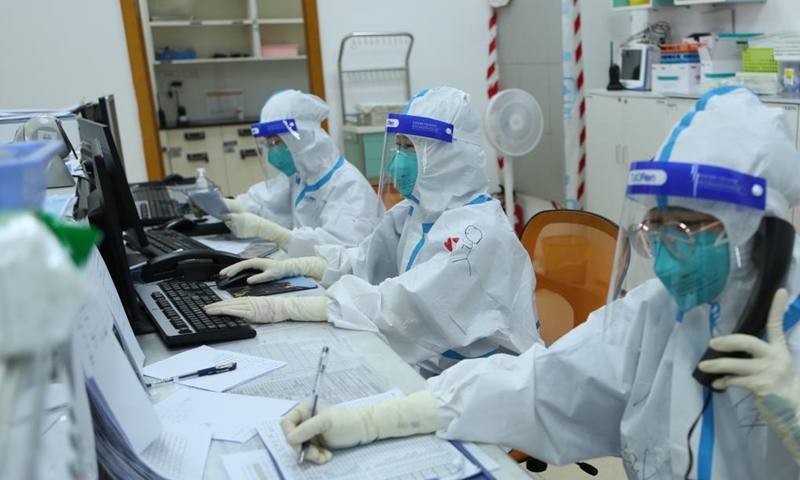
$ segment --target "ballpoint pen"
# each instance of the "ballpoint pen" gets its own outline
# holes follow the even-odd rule
[[[237,369],[237,362],[224,364],[202,369],[192,372],[168,378],[163,379],[153,382],[146,383],[145,386],[148,388],[159,385],[178,381],[196,376],[199,377],[218,374],[231,371]]]
[[[325,345],[322,349],[315,381],[312,393],[312,400],[309,418],[313,417],[315,415],[317,406],[321,382],[326,367],[329,348]],[[303,442],[299,456],[298,463],[301,464],[304,462],[305,456],[310,445],[310,441]]]

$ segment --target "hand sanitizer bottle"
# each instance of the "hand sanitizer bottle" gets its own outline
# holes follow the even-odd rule
[[[209,186],[208,181],[205,176],[205,168],[197,168],[197,172],[196,187],[199,190],[208,190]]]

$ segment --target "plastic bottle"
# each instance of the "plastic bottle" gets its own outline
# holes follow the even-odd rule
[[[205,176],[205,168],[197,168],[197,172],[196,187],[199,190],[208,190],[209,188],[208,180]]]

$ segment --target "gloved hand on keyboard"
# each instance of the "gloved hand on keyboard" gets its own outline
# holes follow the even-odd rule
[[[327,297],[242,297],[222,301],[210,304],[202,307],[207,315],[228,315],[242,318],[255,323],[275,323],[287,320],[304,321],[327,321]]]

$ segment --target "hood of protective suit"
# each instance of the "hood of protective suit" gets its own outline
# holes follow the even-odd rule
[[[452,124],[454,128],[452,143],[416,136],[409,136],[416,150],[418,162],[418,176],[413,195],[419,200],[419,206],[427,219],[432,219],[448,209],[463,205],[479,195],[487,192],[488,184],[487,167],[482,145],[482,133],[478,116],[467,93],[451,87],[441,87],[422,91],[410,100],[404,114],[429,118]]]
[[[327,118],[329,111],[328,105],[319,97],[296,90],[285,90],[273,94],[267,101],[262,109],[260,119],[262,123],[292,118],[296,121],[298,129],[298,137],[288,133],[279,135],[287,146],[293,157],[298,174],[303,181],[308,184],[315,183],[328,173],[340,157],[340,153],[329,136],[321,127],[321,122]]]
[[[765,106],[753,92],[743,87],[732,86],[713,90],[704,95],[697,103],[694,110],[690,112],[676,125],[656,156],[654,161],[693,163],[718,166],[765,178],[767,182],[766,212],[722,202],[681,198],[670,198],[669,205],[695,210],[714,216],[722,222],[733,245],[743,244],[755,233],[763,216],[785,217],[789,210],[800,203],[800,156],[794,144],[782,110]]]

